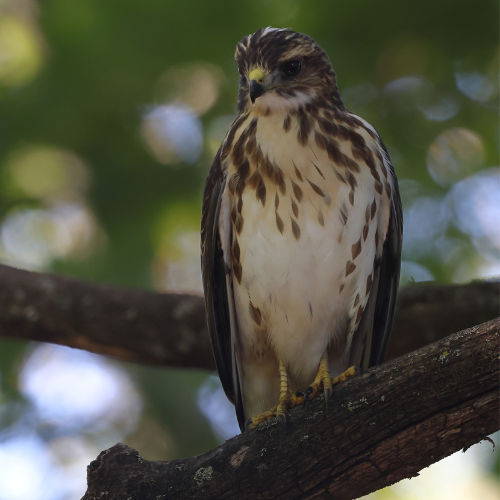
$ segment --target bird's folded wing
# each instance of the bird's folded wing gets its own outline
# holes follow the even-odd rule
[[[222,169],[219,150],[210,171],[205,188],[202,212],[201,241],[202,276],[203,280],[208,327],[215,359],[221,382],[227,397],[235,404],[240,427],[243,425],[244,418],[237,369],[234,352],[235,319],[234,312],[234,303],[231,282],[226,271],[223,249],[229,247],[228,241],[223,246],[219,224],[222,200],[225,187],[225,173]],[[230,233],[224,236],[230,239]]]
[[[402,214],[401,201],[396,177],[385,146],[381,143],[387,162],[388,170],[392,178],[391,211],[385,240],[379,266],[374,277],[374,285],[358,328],[354,335],[353,345],[358,345],[358,350],[352,352],[350,362],[364,368],[382,363],[385,350],[391,331],[399,281],[402,240]]]

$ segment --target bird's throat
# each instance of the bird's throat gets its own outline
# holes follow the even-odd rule
[[[270,114],[287,113],[293,110],[297,110],[312,101],[312,97],[306,93],[298,92],[293,96],[281,96],[277,91],[269,90],[258,97],[250,107],[250,111],[260,116],[269,116]]]

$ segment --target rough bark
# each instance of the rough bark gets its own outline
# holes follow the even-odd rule
[[[57,275],[31,272],[0,265],[0,336],[55,343],[83,349],[125,360],[148,364],[190,368],[213,368],[214,364],[208,340],[202,297],[195,295],[169,293],[165,294],[88,282]]]
[[[407,477],[415,476],[420,469],[456,451],[474,444],[499,428],[499,361],[500,318],[465,330],[350,379],[337,387],[327,407],[322,397],[292,411],[287,425],[271,423],[238,436],[201,456],[164,462],[145,461],[135,450],[120,444],[103,452],[88,466],[88,490],[82,499],[87,500],[127,498],[131,500],[193,498],[283,499],[330,498],[343,499],[356,498]]]
[[[392,337],[386,355],[387,360],[415,350],[458,331],[487,321],[500,315],[500,283],[497,279],[489,281],[476,281],[466,284],[455,285],[432,283],[417,284],[403,288],[398,296],[398,301]]]
[[[321,398],[292,411],[287,426],[271,424],[236,437],[202,456],[168,462],[147,462],[136,451],[119,444],[103,453],[88,467],[89,488],[83,499],[219,498],[319,498],[332,495],[336,498],[354,498],[415,474],[422,468],[463,447],[469,446],[499,428],[498,353],[500,323],[497,319],[458,333],[349,380],[337,388],[327,407]],[[0,265],[0,336],[51,342],[77,347],[131,361],[180,367],[213,368],[206,330],[202,298],[196,295],[166,294],[101,285],[53,275],[28,272]],[[393,336],[389,348],[389,359],[458,330],[497,316],[499,309],[499,282],[476,282],[466,285],[418,284],[400,291]]]
[[[30,272],[0,265],[0,335],[13,338],[50,342],[76,347],[130,361],[175,367],[213,369],[214,365],[207,334],[203,301],[199,295],[160,293],[92,283],[55,275]],[[402,289],[399,295],[394,328],[387,359],[415,349],[452,333],[495,317],[500,313],[500,290],[498,282],[474,282],[467,285],[418,284]]]

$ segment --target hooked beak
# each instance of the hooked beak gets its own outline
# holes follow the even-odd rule
[[[254,103],[256,98],[260,96],[265,92],[265,88],[262,84],[255,80],[251,80],[250,83],[250,91],[249,91],[251,102]]]
[[[260,68],[254,68],[249,74],[250,85],[249,86],[249,91],[250,99],[253,104],[257,98],[263,94],[267,90],[263,83],[264,77],[265,76],[264,71]]]

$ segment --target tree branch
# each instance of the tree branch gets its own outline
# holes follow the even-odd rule
[[[202,297],[195,295],[169,293],[165,294],[98,284],[52,274],[30,272],[0,265],[0,335],[12,338],[57,343],[115,357],[127,361],[176,367],[214,369],[214,364],[208,338]]]
[[[136,451],[124,445],[117,445],[103,452],[88,466],[88,489],[82,500],[112,499],[193,498],[283,499],[332,497],[339,499],[356,498],[405,478],[415,476],[419,470],[460,449],[468,447],[499,428],[499,362],[500,318],[461,332],[357,376],[336,387],[327,408],[322,397],[293,410],[286,426],[274,423],[242,434],[201,456],[164,462],[153,462],[142,459]]]
[[[498,429],[498,346],[500,323],[498,319],[459,333],[374,369],[337,387],[327,409],[322,398],[293,410],[287,427],[273,424],[246,433],[201,456],[172,462],[147,462],[134,450],[120,444],[102,453],[88,468],[89,489],[83,499],[112,498],[188,498],[309,498],[333,495],[337,498],[356,497],[415,474],[422,468],[463,447],[467,447]],[[0,265],[0,336],[51,342],[77,347],[131,361],[180,367],[213,368],[213,363],[206,330],[202,297],[194,295],[161,293],[94,284],[60,276],[28,272]],[[467,285],[418,284],[400,291],[393,337],[389,347],[389,358],[411,350],[473,323],[479,323],[499,313],[499,282],[475,282]]]
[[[91,283],[56,275],[30,272],[0,265],[0,335],[13,338],[57,343],[112,356],[127,361],[175,367],[213,369],[214,365],[206,329],[203,299],[197,295],[162,293]],[[467,285],[420,284],[405,288],[399,294],[395,325],[387,359],[415,349],[451,333],[495,317],[500,311],[498,282],[474,282]]]

